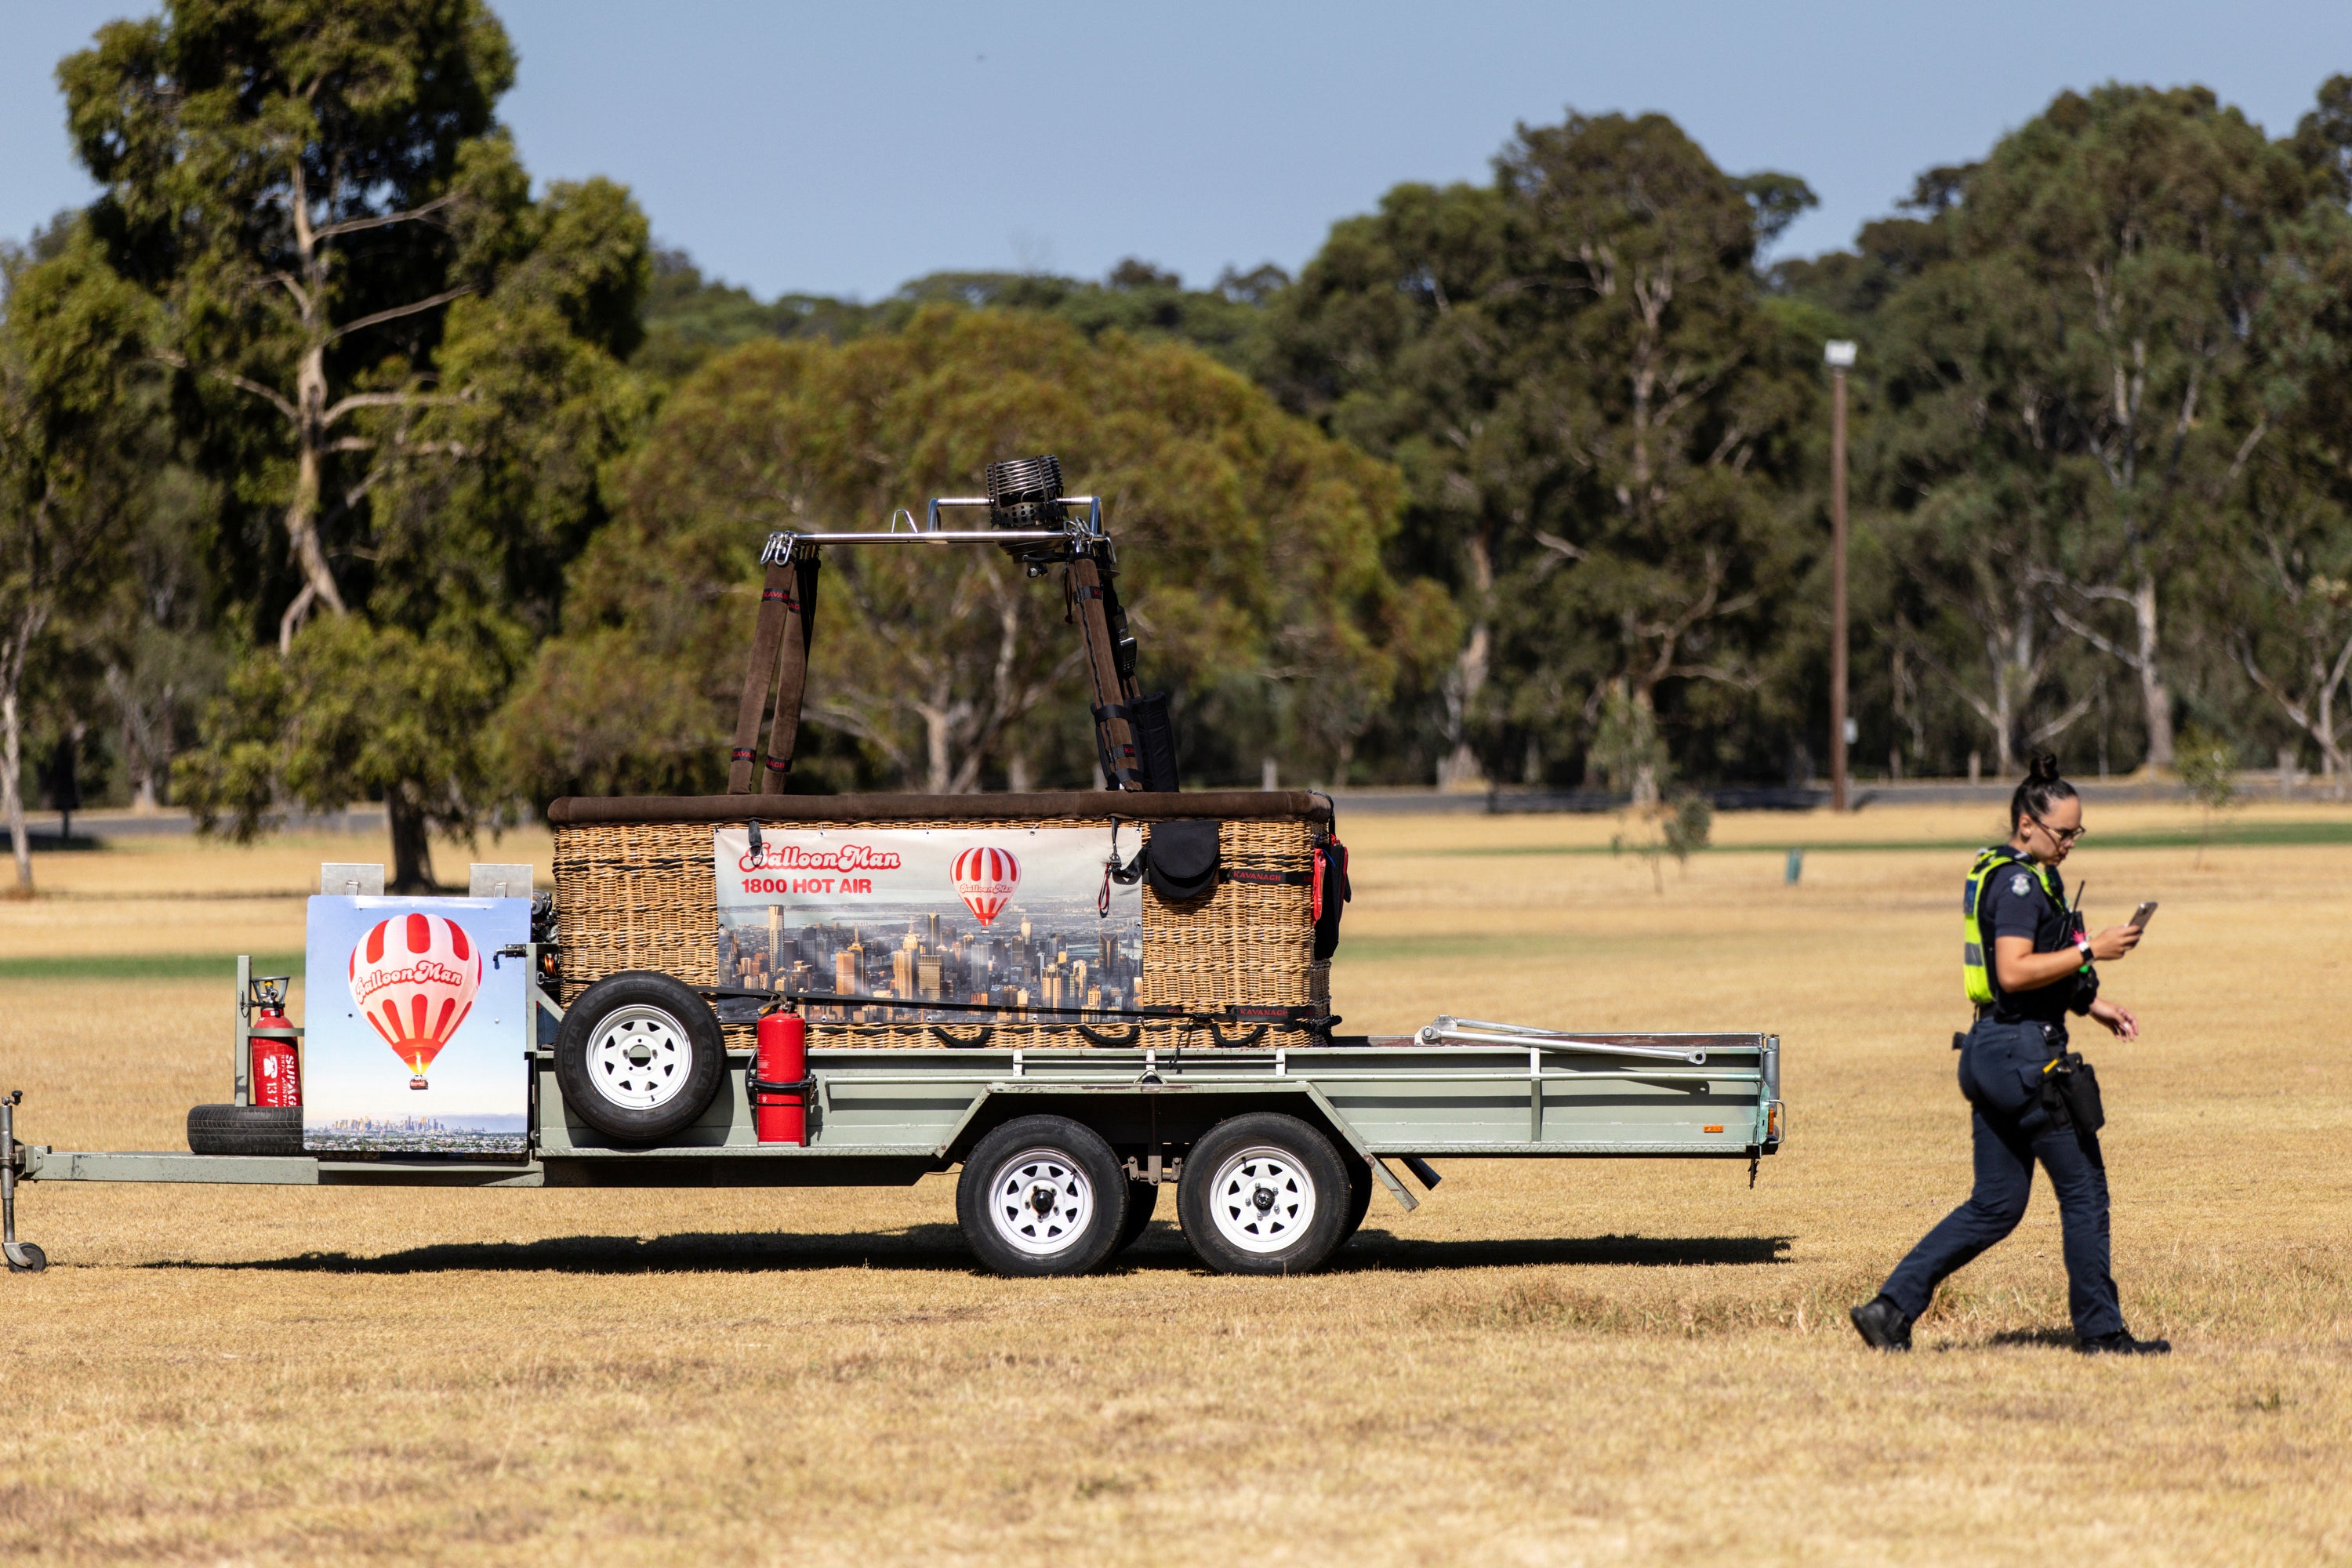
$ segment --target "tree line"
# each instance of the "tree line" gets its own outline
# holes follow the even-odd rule
[[[872,527],[929,494],[971,492],[986,461],[1045,449],[1108,504],[1150,684],[1175,693],[1188,780],[1605,785],[1643,798],[1689,783],[1805,780],[1827,748],[1826,340],[1853,339],[1856,768],[1897,776],[2010,769],[2027,750],[2056,749],[2078,773],[2171,767],[2182,748],[2352,774],[2352,78],[2331,79],[2291,134],[2274,139],[2200,88],[2064,93],[1974,162],[1934,169],[1848,252],[1771,261],[1773,241],[1815,198],[1793,174],[1726,173],[1664,116],[1580,115],[1516,130],[1483,183],[1402,185],[1333,229],[1295,279],[1269,266],[1199,288],[1139,259],[1096,281],[1015,273],[936,273],[872,304],[798,294],[763,302],[660,248],[629,193],[603,179],[533,186],[496,113],[516,58],[479,0],[176,0],[152,20],[111,23],[58,68],[69,132],[101,195],[0,258],[0,798],[27,887],[26,801],[175,801],[231,833],[258,832],[291,806],[384,802],[400,885],[430,881],[429,835],[492,828],[562,793],[716,789],[769,530]],[[829,559],[797,789],[1085,785],[1094,762],[1060,596],[996,553]]]

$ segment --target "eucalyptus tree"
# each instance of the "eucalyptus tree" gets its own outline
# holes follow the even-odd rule
[[[2168,587],[2204,533],[2199,521],[2217,507],[2273,427],[2248,392],[2248,334],[2278,276],[2271,264],[2281,226],[2297,218],[2310,192],[2305,165],[2206,89],[2105,86],[2087,94],[2063,93],[1964,174],[1955,199],[1940,216],[1949,256],[1901,284],[1886,300],[1892,406],[1919,427],[1888,479],[1905,506],[1941,505],[1945,487],[1981,488],[1993,474],[2008,497],[1992,526],[2014,539],[1992,597],[2015,602],[2009,618],[2022,636],[2033,597],[2052,633],[2078,637],[2129,670],[2139,698],[2149,766],[2169,765],[2176,700],[2165,630]],[[1988,653],[1990,684],[2033,671],[2038,660]],[[1979,595],[1970,608],[1990,630],[1994,602]]]
[[[11,835],[18,892],[29,894],[33,877],[21,787],[26,691],[44,653],[54,655],[59,623],[105,597],[125,564],[125,523],[162,460],[145,343],[151,316],[139,294],[117,279],[78,223],[55,255],[36,262],[19,255],[6,258],[5,313],[0,313],[0,809]]]
[[[1671,694],[1694,724],[1721,716],[1697,688],[1722,687],[1738,705],[1756,686],[1771,622],[1801,564],[1785,491],[1796,461],[1795,427],[1809,407],[1807,363],[1765,308],[1755,255],[1812,196],[1790,175],[1728,176],[1664,116],[1572,115],[1557,126],[1519,128],[1487,186],[1398,186],[1373,215],[1344,221],[1276,306],[1274,382],[1290,402],[1403,468],[1412,495],[1401,559],[1453,584],[1468,630],[1444,686],[1447,777],[1464,780],[1501,760],[1496,742],[1507,731],[1569,752],[1587,742],[1611,690],[1648,716]]]
[[[692,790],[719,780],[759,586],[758,550],[769,531],[875,530],[928,495],[973,493],[985,463],[1041,450],[1057,454],[1073,488],[1102,494],[1119,550],[1120,592],[1143,646],[1143,679],[1189,700],[1187,762],[1198,766],[1218,692],[1258,691],[1236,746],[1333,774],[1400,675],[1432,640],[1451,640],[1442,604],[1395,582],[1381,562],[1400,502],[1392,470],[1285,414],[1263,393],[1198,350],[1108,332],[1095,342],[1043,313],[932,307],[898,331],[843,343],[757,342],[713,358],[670,394],[646,444],[619,468],[615,518],[577,562],[562,637],[544,647],[506,726],[527,771],[551,788]],[[1062,743],[1066,718],[1083,719],[1081,653],[1060,593],[996,550],[842,550],[825,555],[806,712],[809,724],[845,744],[802,773],[852,764],[855,778],[961,793],[992,777],[1084,781],[1092,745]]]
[[[281,651],[314,611],[344,612],[363,592],[363,501],[408,440],[405,424],[367,416],[411,412],[462,395],[436,374],[433,358],[448,303],[485,288],[529,187],[492,113],[513,78],[514,56],[501,26],[479,0],[173,0],[154,17],[110,23],[58,69],[78,156],[102,189],[90,218],[121,272],[152,289],[168,309],[157,353],[184,372],[184,408],[210,468],[232,482],[236,513],[220,548],[253,612],[273,617]]]
[[[497,826],[515,795],[491,721],[533,647],[556,627],[567,564],[603,517],[598,469],[634,437],[646,403],[621,362],[635,346],[650,263],[646,222],[625,192],[604,180],[554,184],[538,199],[494,110],[514,79],[514,55],[498,21],[479,0],[173,0],[153,18],[110,24],[59,68],[77,149],[102,189],[89,220],[113,267],[155,301],[154,354],[176,372],[176,415],[197,463],[219,486],[212,575],[272,647],[240,661],[174,778],[200,821],[250,836],[289,800],[329,808],[365,795],[386,803],[397,887],[430,886],[429,834]]]

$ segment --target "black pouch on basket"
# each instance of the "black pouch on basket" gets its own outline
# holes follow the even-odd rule
[[[1338,946],[1343,906],[1352,898],[1348,874],[1349,852],[1334,835],[1317,846],[1315,852],[1313,962],[1330,960]]]
[[[2075,1128],[2082,1131],[2095,1133],[2104,1126],[2104,1110],[2094,1065],[2076,1052],[2062,1059],[2061,1067],[2053,1072],[2059,1094]]]
[[[1146,859],[1148,879],[1152,891],[1164,902],[1178,903],[1193,901],[1209,896],[1216,886],[1220,864],[1219,823],[1212,819],[1169,819],[1151,826]]]

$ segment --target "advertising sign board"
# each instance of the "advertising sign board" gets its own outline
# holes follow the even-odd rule
[[[521,960],[497,958],[498,949],[529,940],[530,898],[418,898],[316,896],[308,901],[304,1112],[304,1149],[317,1152],[399,1152],[478,1155],[523,1153],[527,1147],[529,1088],[523,1052],[530,999]]]
[[[1114,836],[1102,827],[866,828],[818,830],[762,826],[761,850],[754,855],[747,827],[715,830],[719,982],[724,985],[885,999],[975,1002],[1011,1007],[1130,1008],[1141,963],[1141,888],[1106,879]],[[960,1015],[935,1010],[818,1007],[814,1016],[863,1021],[953,1021]],[[1119,828],[1116,854],[1123,864],[1141,847],[1139,828]]]

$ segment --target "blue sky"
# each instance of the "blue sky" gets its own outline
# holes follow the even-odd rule
[[[1395,182],[1479,179],[1517,121],[1557,121],[1564,108],[1667,111],[1731,172],[1777,168],[1806,177],[1823,200],[1782,242],[1783,255],[1837,247],[1903,195],[1920,168],[1972,158],[2062,89],[2112,79],[2209,85],[2277,135],[2291,130],[2326,76],[2352,69],[2352,5],[2305,0],[2237,5],[1990,2],[1962,6],[1333,3],[1136,5],[755,4],[749,0],[508,0],[496,5],[520,49],[521,82],[504,106],[531,170],[541,179],[606,174],[633,185],[662,239],[765,297],[787,290],[878,297],[910,277],[942,268],[1038,268],[1095,277],[1133,254],[1207,283],[1224,265],[1298,267],[1336,219],[1367,209]],[[0,0],[0,235],[16,237],[89,193],[65,146],[53,63],[106,17],[140,10],[139,0]]]

